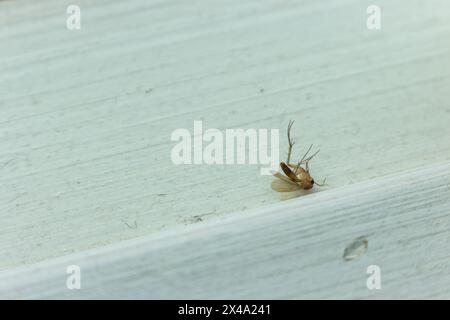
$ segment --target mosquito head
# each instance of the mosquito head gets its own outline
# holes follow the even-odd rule
[[[303,175],[302,185],[303,189],[307,189],[306,190],[313,188],[315,181],[314,183],[314,179],[313,179],[308,171],[305,171]]]

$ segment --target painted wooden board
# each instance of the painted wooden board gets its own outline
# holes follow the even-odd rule
[[[182,228],[178,227],[149,236],[8,271],[0,272],[0,298],[120,298],[229,299],[262,298],[266,299],[319,298],[347,299],[450,298],[450,259],[448,245],[450,238],[450,162],[443,164],[313,194],[244,213],[237,213]],[[346,262],[343,257],[346,246],[360,236],[368,241],[368,249],[355,259]],[[81,289],[69,290],[66,286],[67,277],[66,270],[69,265],[79,265]],[[371,275],[366,273],[370,265],[379,268],[380,289],[368,289],[367,280]]]
[[[271,178],[260,176],[258,166],[175,166],[170,160],[170,134],[179,127],[192,130],[193,120],[203,120],[206,128],[285,128],[289,119],[296,119],[297,158],[311,142],[322,150],[311,166],[316,178],[327,178],[330,190],[390,174],[450,160],[449,135],[450,41],[449,2],[445,0],[377,1],[382,8],[382,30],[372,32],[366,28],[366,9],[370,2],[357,0],[314,1],[264,0],[193,0],[75,1],[82,9],[82,29],[70,32],[66,27],[66,8],[73,0],[0,1],[0,222],[0,271],[121,242],[127,240],[177,230],[172,243],[178,243],[176,235],[192,222],[219,218],[238,211],[245,219],[247,210],[278,204],[282,207],[287,196],[273,192],[269,187]],[[341,251],[342,244],[358,232],[343,228],[335,246],[322,249]],[[327,243],[327,234],[340,227],[329,224],[314,241]],[[238,270],[226,260],[216,270]],[[292,236],[276,240],[285,244],[296,237]],[[255,239],[261,240],[262,230],[255,229]],[[286,141],[282,140],[281,158],[285,155]],[[183,252],[192,262],[197,255]],[[370,231],[381,226],[372,220]],[[433,238],[432,243],[442,240],[438,232]],[[186,273],[198,272],[185,265]],[[163,291],[155,291],[154,296],[165,296]],[[386,225],[390,225],[389,216],[383,217]],[[252,293],[243,289],[241,296]],[[248,222],[238,232],[250,227]],[[438,259],[430,264],[444,263]]]

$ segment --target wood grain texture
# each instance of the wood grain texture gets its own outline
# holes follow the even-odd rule
[[[82,11],[82,30],[73,32],[66,29],[66,7],[74,1],[47,0],[43,1],[0,1],[0,221],[0,270],[12,268],[56,257],[184,226],[202,216],[203,220],[214,219],[231,213],[278,203],[287,197],[270,190],[271,177],[260,177],[258,166],[174,166],[170,159],[170,133],[177,128],[192,128],[194,120],[203,120],[206,128],[285,128],[290,118],[296,121],[294,133],[298,141],[295,158],[312,142],[321,148],[321,153],[311,165],[315,177],[326,177],[331,189],[430,164],[450,160],[449,135],[450,42],[449,2],[445,0],[377,1],[382,8],[382,29],[378,32],[367,31],[366,22],[368,1],[352,0],[327,1],[225,0],[164,1],[160,0],[104,1],[77,1]],[[282,153],[286,145],[282,140]]]
[[[24,267],[0,273],[0,298],[121,298],[228,299],[263,298],[267,299],[292,298],[378,299],[397,298],[450,298],[450,256],[447,245],[450,239],[450,163],[444,164],[313,194],[242,214],[238,213],[183,228],[177,227],[154,235],[56,259],[28,267]],[[343,260],[344,248],[353,240],[364,235],[368,242],[368,249],[359,259],[348,261]],[[68,290],[66,286],[66,267],[74,264],[81,268],[81,290]],[[378,265],[381,270],[381,290],[369,290],[366,286],[368,265]]]

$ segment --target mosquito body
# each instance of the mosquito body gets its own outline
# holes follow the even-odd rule
[[[290,121],[288,127],[287,132],[289,147],[287,161],[280,163],[280,166],[284,174],[284,175],[279,172],[272,173],[276,178],[271,185],[272,189],[279,192],[290,192],[300,190],[307,190],[313,188],[314,184],[320,186],[324,185],[325,181],[320,184],[314,181],[309,171],[309,162],[319,151],[319,150],[307,158],[307,156],[313,146],[311,145],[300,161],[296,164],[290,163],[291,154],[294,143],[291,138],[290,133],[294,121]],[[305,167],[301,167],[304,163]]]

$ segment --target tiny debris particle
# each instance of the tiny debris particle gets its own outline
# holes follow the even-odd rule
[[[193,216],[191,220],[191,223],[195,223],[203,221],[204,220],[200,217],[202,216],[197,215],[195,216]]]
[[[135,220],[133,225],[131,225],[125,221],[123,221],[126,226],[131,229],[136,230],[138,226],[137,225],[137,220],[136,222]]]
[[[182,219],[182,221],[185,225],[190,224],[201,222],[203,221],[203,217],[216,213],[216,209],[213,210],[213,211],[202,214],[192,216],[188,216],[188,217]]]
[[[193,216],[189,216],[181,219],[181,222],[186,225],[191,224],[197,223],[203,221],[203,220],[200,215],[197,215]]]
[[[365,236],[362,236],[355,239],[345,248],[343,258],[346,261],[354,260],[358,258],[366,252],[368,247],[368,241]]]

